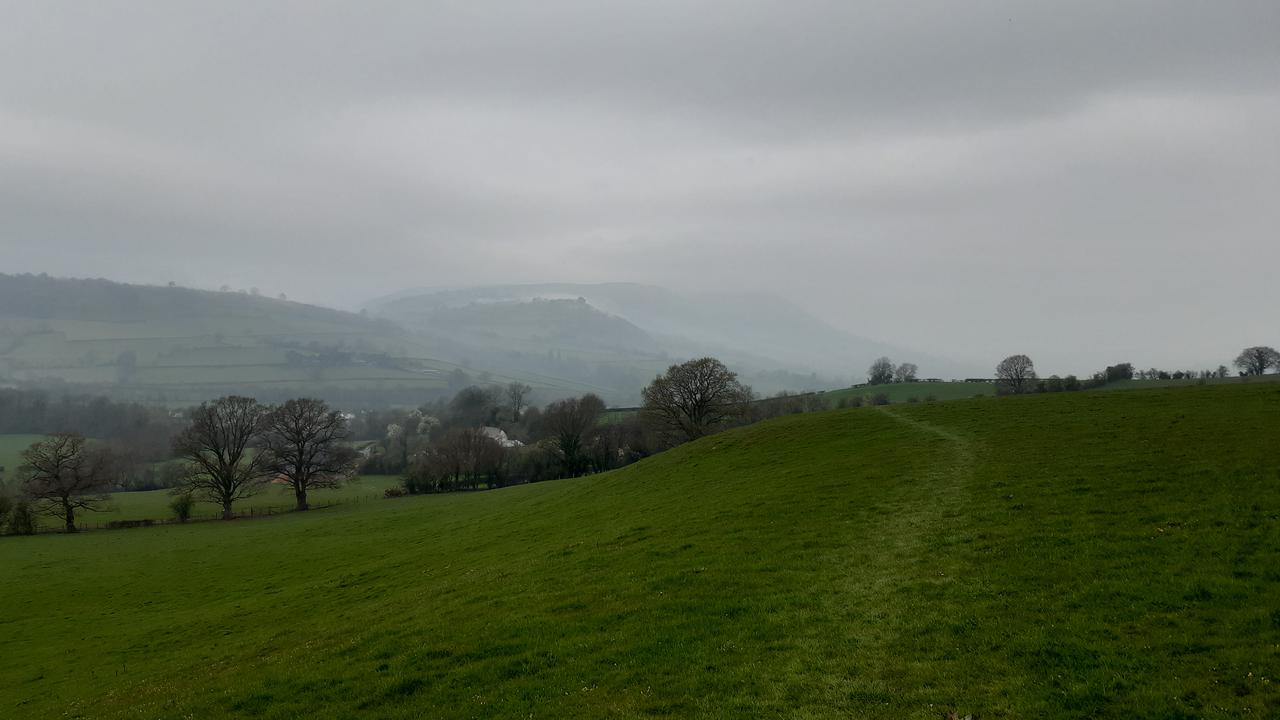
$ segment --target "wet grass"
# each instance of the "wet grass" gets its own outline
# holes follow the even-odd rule
[[[0,716],[124,718],[217,717],[832,717],[937,718],[947,709],[993,717],[1139,718],[1275,716],[1280,710],[1275,677],[1280,661],[1280,385],[1256,385],[971,400],[794,416],[716,436],[607,475],[473,494],[409,498],[270,520],[0,541]]]

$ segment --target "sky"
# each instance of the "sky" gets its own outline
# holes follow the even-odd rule
[[[226,284],[346,308],[409,287],[528,282],[644,282],[683,291],[761,289],[792,300],[843,330],[940,355],[983,362],[1025,351],[1044,373],[1090,372],[1110,362],[1196,368],[1228,363],[1243,346],[1280,341],[1280,3],[1270,0],[855,2],[646,0],[642,2],[308,1],[0,2],[0,270],[213,288]]]

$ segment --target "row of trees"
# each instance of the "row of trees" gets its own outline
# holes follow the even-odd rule
[[[895,366],[889,357],[880,357],[872,363],[867,372],[868,384],[873,385],[896,383],[916,382],[919,369],[915,363],[903,363]]]
[[[228,396],[200,406],[190,412],[190,424],[172,440],[183,492],[189,498],[219,503],[224,519],[232,518],[234,502],[254,495],[272,481],[288,484],[294,491],[297,510],[308,510],[308,492],[318,488],[335,487],[358,471],[359,455],[347,442],[346,418],[317,399],[294,399],[277,406],[266,406],[251,398]],[[78,513],[103,509],[109,491],[119,486],[126,463],[110,444],[87,439],[80,433],[57,432],[32,444],[21,453],[22,464],[18,469],[17,498],[4,500],[3,507],[10,514],[29,508],[32,512],[57,517],[67,532],[75,532]]]
[[[753,393],[727,368],[715,358],[702,358],[675,365],[652,381],[643,391],[644,405],[636,414],[613,416],[605,423],[606,404],[593,394],[559,400],[545,406],[522,409],[528,393],[527,386],[464,389],[443,409],[443,418],[416,411],[406,418],[408,425],[418,424],[412,444],[399,441],[407,435],[399,424],[394,425],[380,457],[385,470],[387,454],[394,463],[395,449],[407,454],[403,486],[410,493],[472,489],[582,475],[617,468],[657,451],[749,420]]]
[[[1025,353],[1006,357],[996,367],[997,391],[1003,394],[1020,394],[1028,392],[1049,392],[1081,390],[1099,387],[1108,383],[1136,378],[1144,380],[1221,379],[1228,377],[1228,369],[1221,365],[1215,370],[1187,371],[1166,371],[1153,368],[1146,370],[1136,370],[1131,363],[1121,363],[1110,366],[1083,381],[1073,376],[1038,379],[1031,359]],[[1272,368],[1280,369],[1280,352],[1268,346],[1255,346],[1243,349],[1234,361],[1241,377],[1264,375]]]
[[[309,492],[315,489],[336,487],[359,470],[359,453],[346,442],[348,435],[346,416],[317,399],[292,399],[278,406],[266,406],[251,398],[230,396],[202,405],[191,413],[191,424],[174,440],[174,453],[183,464],[187,490],[200,498],[221,504],[224,520],[233,517],[233,502],[257,494],[270,480],[287,483],[294,492],[297,511],[309,510]]]

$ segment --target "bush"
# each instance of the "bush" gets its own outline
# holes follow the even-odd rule
[[[861,396],[842,397],[837,403],[837,407],[841,409],[862,407],[863,399]]]
[[[384,490],[384,498],[396,498],[405,497],[411,494],[405,488],[399,487],[389,487]]]
[[[177,520],[184,523],[190,519],[194,506],[195,502],[191,493],[187,492],[179,494],[170,502],[169,506]]]
[[[885,393],[876,393],[871,399],[872,405],[878,406],[882,406],[890,404],[889,396]]]
[[[925,397],[925,403],[930,403],[937,402],[938,400],[937,396],[933,394],[930,394]]]
[[[37,530],[37,524],[35,512],[26,501],[20,501],[13,506],[9,512],[8,533],[14,535],[34,535]]]
[[[119,520],[109,521],[106,526],[108,529],[122,529],[144,527],[149,527],[153,525],[154,521],[150,519],[137,519],[135,520]]]

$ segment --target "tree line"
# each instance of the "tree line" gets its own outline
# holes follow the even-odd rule
[[[309,509],[308,493],[318,488],[335,487],[359,471],[358,453],[347,442],[346,417],[316,399],[294,399],[277,406],[264,405],[251,398],[229,395],[191,410],[188,424],[172,439],[172,451],[181,481],[173,507],[180,519],[186,520],[193,502],[200,499],[220,505],[224,519],[233,518],[234,503],[258,493],[272,482],[286,484],[294,491],[297,511]],[[124,461],[112,446],[73,432],[54,432],[21,452],[16,498],[7,496],[0,504],[0,524],[17,534],[35,532],[34,514],[56,517],[67,532],[76,532],[78,513],[102,510],[110,491],[118,487]]]
[[[617,468],[662,450],[729,428],[789,413],[828,409],[820,395],[778,397],[761,400],[720,361],[709,357],[672,365],[642,390],[644,404],[636,413],[606,418],[606,404],[592,393],[539,406],[531,402],[533,389],[522,383],[464,387],[453,398],[410,409],[344,414],[317,399],[297,398],[274,406],[234,394],[204,403],[186,413],[186,424],[172,433],[171,415],[94,398],[63,398],[55,404],[42,394],[0,391],[0,407],[31,409],[24,424],[14,425],[13,414],[1,413],[7,430],[45,432],[47,423],[75,419],[85,428],[96,428],[108,437],[122,437],[141,428],[168,433],[176,491],[174,514],[184,520],[196,500],[218,503],[224,519],[234,518],[234,504],[277,482],[291,487],[298,511],[308,510],[311,490],[336,487],[359,472],[400,475],[403,485],[391,495],[478,489],[584,475]],[[130,460],[116,445],[75,432],[52,432],[23,451],[16,497],[0,492],[0,529],[19,534],[35,531],[37,514],[57,517],[67,532],[75,532],[77,514],[101,509],[109,491],[120,488]],[[1111,365],[1082,381],[1074,376],[1039,378],[1029,355],[1017,354],[1004,358],[994,369],[998,395],[1074,391],[1138,377],[1164,377],[1163,370],[1137,371],[1130,362]],[[1234,362],[1242,376],[1260,375],[1280,366],[1280,352],[1259,345],[1243,350]],[[878,379],[909,383],[917,371],[911,363],[896,366],[883,357],[874,364]],[[1226,377],[1225,366],[1198,377]]]
[[[1216,369],[1167,371],[1154,368],[1139,370],[1131,363],[1127,362],[1109,366],[1082,380],[1071,374],[1061,379],[1057,375],[1038,379],[1032,360],[1025,354],[1007,356],[996,366],[995,379],[998,394],[1021,394],[1086,390],[1125,380],[1198,380],[1205,382],[1211,379],[1224,379],[1230,376],[1226,365],[1219,365]],[[1273,368],[1280,370],[1280,352],[1269,346],[1253,346],[1242,350],[1233,362],[1240,377],[1261,376]]]

